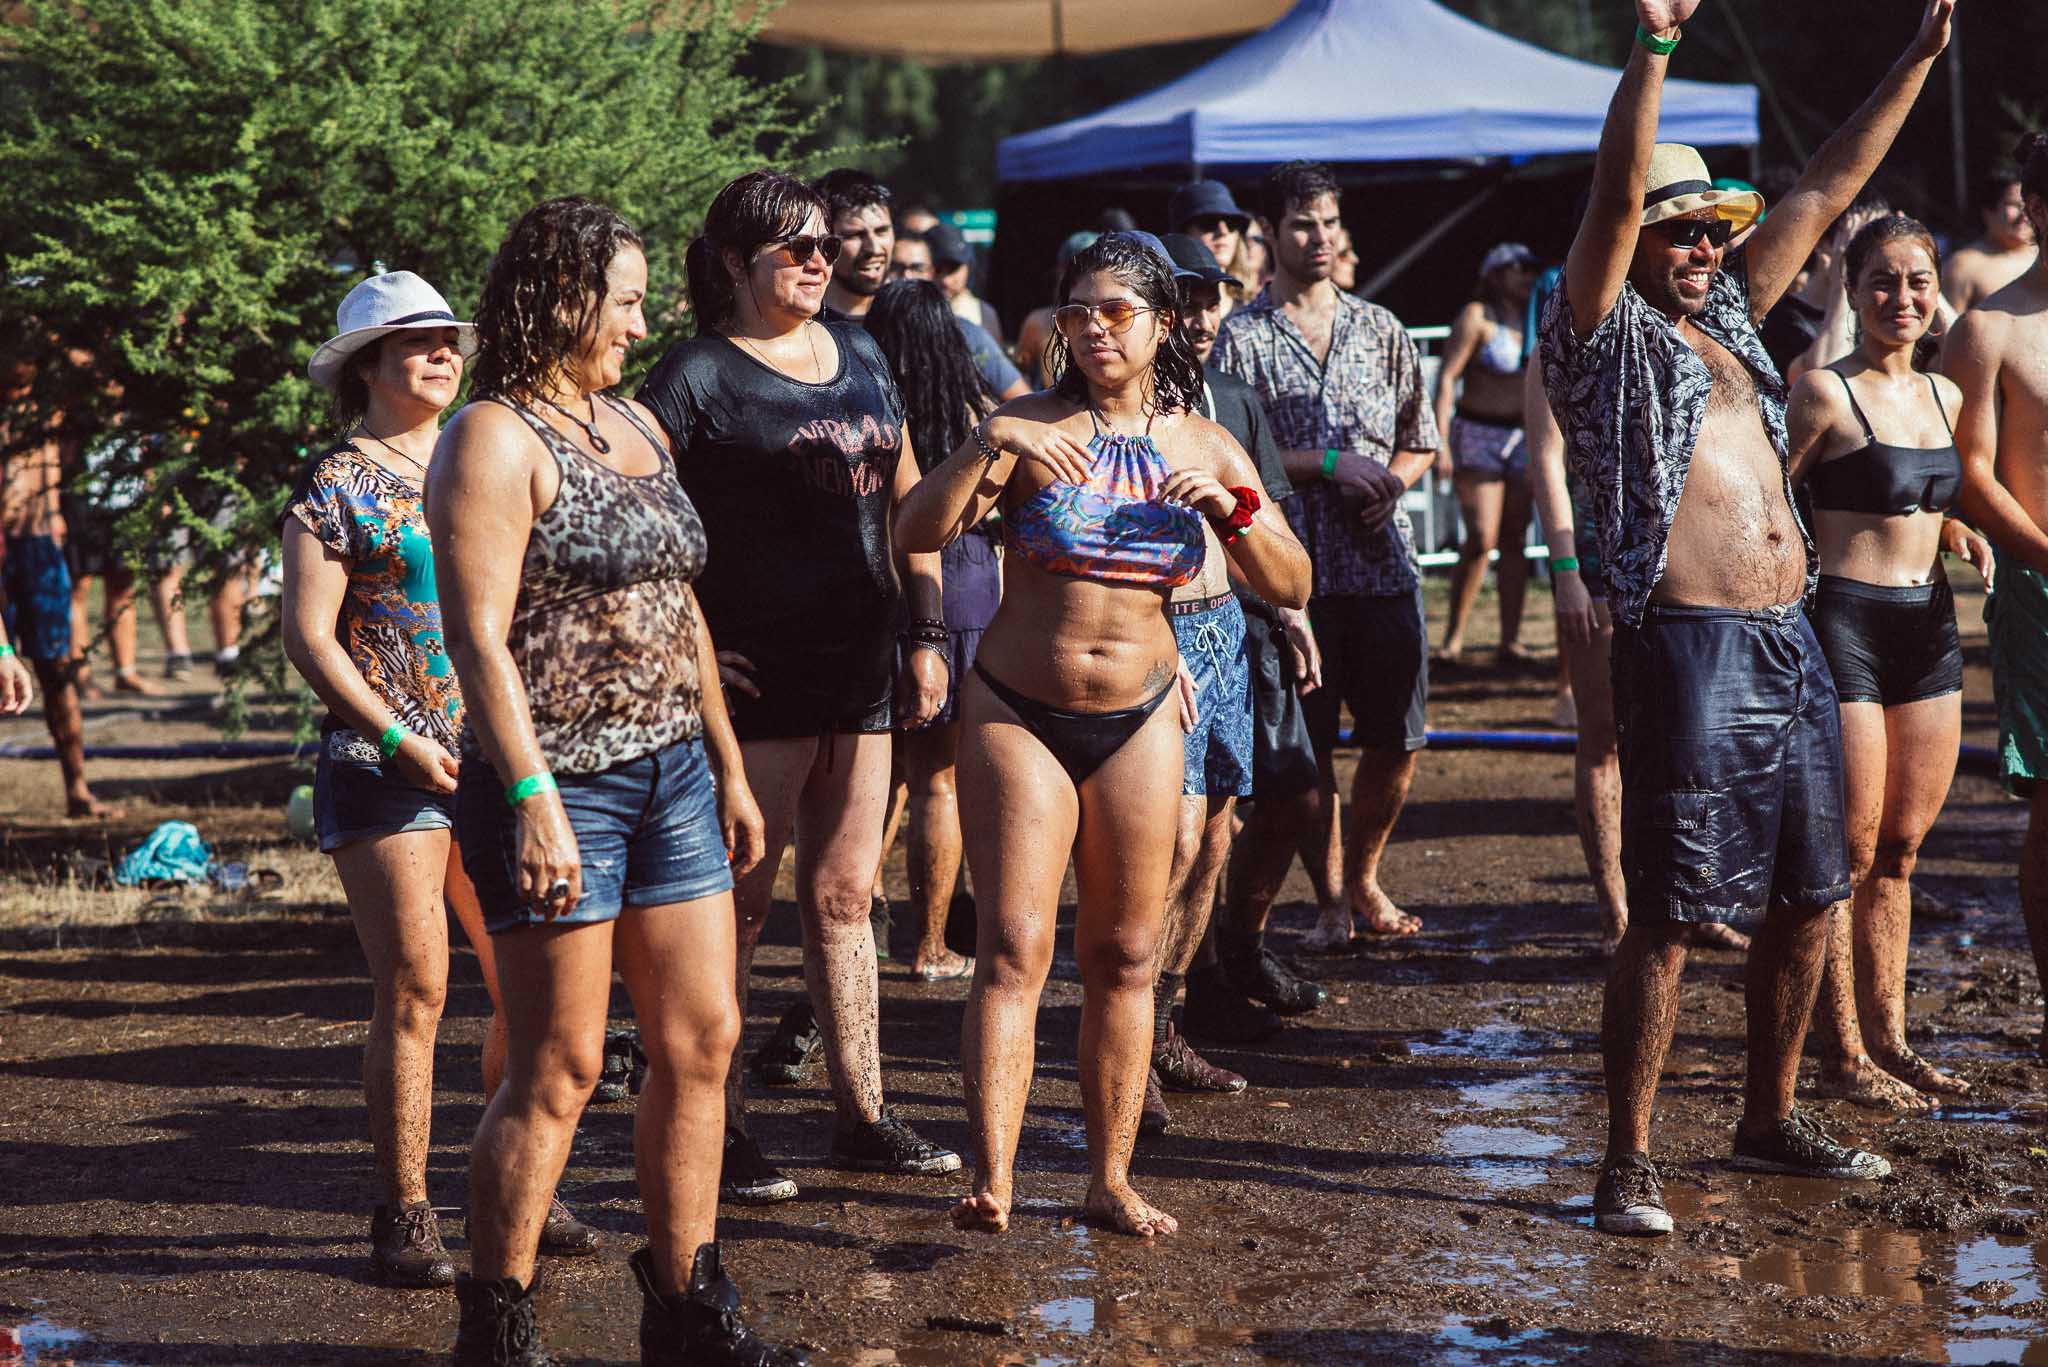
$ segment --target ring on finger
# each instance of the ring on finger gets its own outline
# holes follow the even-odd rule
[[[545,900],[551,904],[565,900],[568,896],[570,891],[570,884],[567,878],[558,878],[548,888],[545,895]]]

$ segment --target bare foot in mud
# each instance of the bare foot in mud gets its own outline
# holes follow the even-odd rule
[[[1417,917],[1402,912],[1376,885],[1352,896],[1352,908],[1366,934],[1387,937],[1402,937],[1417,934],[1424,926]]]
[[[1969,1081],[1950,1073],[1944,1072],[1910,1049],[1896,1052],[1879,1053],[1873,1050],[1871,1057],[1880,1068],[1920,1091],[1959,1096],[1970,1091]]]
[[[1349,950],[1352,939],[1351,915],[1348,906],[1339,903],[1319,907],[1318,924],[1303,940],[1303,949],[1310,954],[1341,955]]]
[[[1114,1187],[1092,1180],[1084,1204],[1084,1217],[1093,1223],[1101,1224],[1118,1232],[1147,1238],[1178,1231],[1177,1219],[1152,1206],[1127,1185]]]
[[[1862,1105],[1904,1112],[1926,1111],[1935,1108],[1938,1103],[1882,1069],[1868,1057],[1833,1067],[1822,1066],[1816,1091],[1824,1098],[1845,1100]]]
[[[1687,936],[1687,943],[1693,947],[1746,953],[1750,947],[1750,939],[1747,935],[1728,926],[1717,922],[1703,922],[1693,926]]]
[[[1007,1229],[1011,1203],[1008,1193],[998,1195],[993,1189],[983,1188],[961,1201],[952,1212],[953,1225],[961,1230],[1000,1233]]]
[[[121,820],[125,815],[125,809],[118,807],[96,798],[89,793],[71,795],[66,798],[67,816],[73,818],[90,818],[106,821]]]

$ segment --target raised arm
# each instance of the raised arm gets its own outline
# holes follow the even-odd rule
[[[1997,480],[1996,461],[2000,421],[1998,377],[2002,362],[2003,316],[1974,311],[1964,315],[1949,335],[1942,356],[1944,372],[1961,389],[1962,407],[1954,428],[1963,468],[1960,508],[1965,517],[1989,536],[2002,553],[2015,556],[2040,573],[2048,573],[2048,535]]]
[[[980,439],[972,433],[948,459],[922,477],[896,504],[893,531],[900,552],[936,553],[983,519],[996,504],[1020,460],[1040,460],[1060,481],[1084,483],[1091,459],[1085,444],[1035,415],[1050,416],[1064,405],[1041,393],[1005,404],[979,426]]]
[[[1567,257],[1565,283],[1579,337],[1588,337],[1613,308],[1625,283],[1640,231],[1644,186],[1655,141],[1668,56],[1654,53],[1640,42],[1634,45],[1609,108],[1597,154],[1587,211]],[[1677,38],[1679,28],[1698,8],[1701,0],[1636,0],[1635,9],[1640,27],[1655,40]]]
[[[1844,213],[1885,157],[1924,85],[1929,70],[1947,45],[1955,0],[1927,0],[1921,25],[1906,50],[1850,120],[1821,146],[1783,202],[1772,207],[1746,248],[1751,317],[1759,320],[1778,302],[1828,228]]]

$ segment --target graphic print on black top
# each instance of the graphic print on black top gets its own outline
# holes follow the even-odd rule
[[[701,336],[676,344],[650,374],[638,394],[671,435],[679,477],[703,520],[710,549],[710,564],[695,588],[719,650],[743,654],[754,664],[759,700],[734,690],[729,697],[736,733],[745,740],[870,728],[853,720],[887,708],[902,592],[890,549],[889,524],[896,468],[904,446],[904,408],[879,347],[857,323],[819,324],[839,350],[837,374],[815,385],[782,375],[724,336]]]

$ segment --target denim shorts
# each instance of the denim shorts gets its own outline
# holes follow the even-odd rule
[[[582,894],[572,910],[551,924],[582,924],[615,920],[625,906],[657,906],[696,900],[732,889],[733,881],[719,823],[715,787],[701,739],[689,739],[594,774],[557,776],[559,793],[577,843],[582,875]],[[465,868],[477,890],[487,930],[495,934],[521,926],[549,923],[540,910],[521,901],[517,889],[517,812],[505,802],[505,785],[487,762],[473,760],[464,764],[456,798],[456,829]]]
[[[421,830],[448,829],[454,824],[454,796],[421,788],[384,763],[380,749],[351,729],[341,728],[323,734],[314,783],[315,825],[321,852],[329,853],[362,840]]]
[[[1209,599],[1173,604],[1169,610],[1179,652],[1195,684],[1198,719],[1193,731],[1185,735],[1184,796],[1249,796],[1253,790],[1253,724],[1244,614],[1234,595],[1228,592]]]
[[[1822,650],[1799,604],[1757,611],[1650,605],[1640,626],[1614,628],[1612,670],[1622,784],[1622,860],[1631,917],[1744,924],[1778,908],[1816,910],[1849,896],[1838,698]]]

